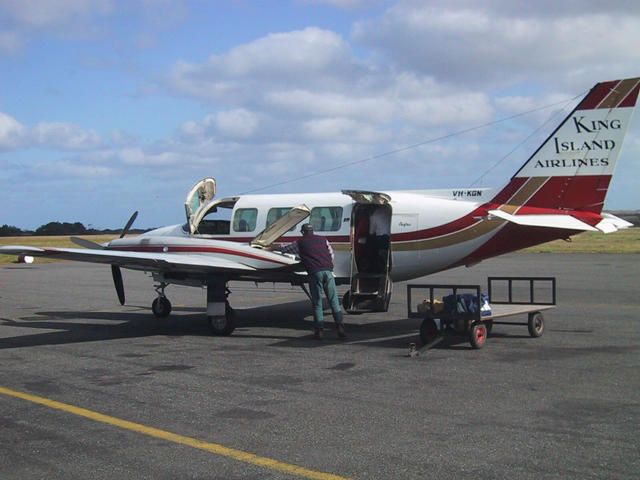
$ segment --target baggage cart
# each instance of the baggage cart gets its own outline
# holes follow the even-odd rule
[[[556,281],[554,277],[487,277],[487,291],[491,312],[482,312],[482,293],[480,285],[414,284],[407,284],[407,298],[408,318],[423,318],[420,330],[421,350],[426,350],[440,343],[447,334],[466,335],[472,347],[477,349],[483,347],[494,324],[515,325],[526,325],[531,337],[540,337],[544,331],[544,316],[541,312],[556,307]],[[471,294],[475,305],[465,311],[461,311],[448,305],[446,309],[439,297],[453,296],[455,307],[463,294]],[[503,319],[518,315],[527,315],[527,322],[507,321]],[[411,351],[416,352],[415,344]],[[420,303],[415,302],[420,298]]]

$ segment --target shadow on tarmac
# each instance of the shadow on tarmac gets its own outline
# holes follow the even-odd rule
[[[121,311],[44,311],[18,319],[0,318],[1,326],[55,331],[0,338],[0,350],[45,345],[53,345],[130,338],[138,338],[156,336],[181,337],[194,336],[212,336],[208,322],[202,308],[188,307],[175,307],[169,317],[157,320],[147,307],[128,305]],[[393,348],[406,348],[411,341],[418,341],[417,332],[419,325],[415,319],[398,318],[372,319],[364,324],[362,315],[356,318],[362,323],[350,323],[350,316],[345,314],[345,324],[348,334],[347,339],[338,339],[330,312],[325,311],[325,337],[323,341],[312,340],[313,325],[309,302],[304,300],[252,308],[235,309],[235,330],[231,337],[272,339],[270,346],[302,348],[314,348],[340,343],[356,342],[360,345]],[[300,332],[309,333],[301,337]]]

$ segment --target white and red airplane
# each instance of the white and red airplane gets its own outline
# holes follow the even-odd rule
[[[120,267],[152,273],[158,295],[151,308],[157,317],[169,315],[171,305],[164,292],[166,285],[173,284],[207,287],[207,315],[215,334],[228,335],[234,330],[233,313],[227,301],[227,283],[232,280],[282,282],[304,285],[306,276],[297,258],[263,249],[276,240],[292,241],[300,237],[294,226],[308,217],[316,233],[327,237],[335,252],[335,274],[338,283],[351,285],[343,300],[346,311],[387,310],[393,282],[415,278],[462,265],[470,266],[488,258],[556,239],[565,239],[583,231],[612,232],[632,224],[601,211],[638,95],[640,77],[598,83],[517,172],[504,188],[495,193],[487,189],[420,190],[375,192],[354,190],[330,193],[251,195],[215,199],[215,179],[208,178],[197,183],[188,194],[186,202],[187,223],[156,229],[135,237],[123,237],[135,218],[134,214],[119,238],[102,245],[76,238],[82,249],[45,247],[11,246],[0,247],[0,253],[47,257],[110,264],[119,300],[124,303],[124,291]],[[371,216],[376,216],[377,235],[369,234]]]

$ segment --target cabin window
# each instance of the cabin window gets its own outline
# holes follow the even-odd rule
[[[311,210],[310,218],[310,222],[315,232],[332,231],[336,231],[340,230],[343,210],[342,207],[316,207]]]
[[[274,207],[269,210],[267,216],[266,223],[266,227],[268,227],[291,210],[291,207]],[[288,231],[292,231],[297,227],[294,224]]]
[[[233,230],[236,232],[247,232],[254,231],[256,227],[257,213],[257,208],[245,208],[243,209],[237,209],[234,214],[233,221]]]
[[[269,209],[267,216],[266,223],[267,227],[283,216],[289,211],[291,210],[291,207],[277,207]]]

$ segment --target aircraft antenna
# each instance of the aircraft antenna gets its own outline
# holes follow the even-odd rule
[[[586,91],[567,100],[560,101],[506,117],[471,127],[427,140],[396,149],[350,162],[346,162],[330,168],[320,170],[286,180],[243,192],[240,195],[244,195],[299,181],[312,177],[329,173],[338,170],[378,159],[429,144],[438,142],[442,140],[462,135],[474,131],[501,123],[562,104],[567,104],[575,100],[584,96]],[[544,126],[544,124],[535,131],[515,148],[501,159],[478,179],[474,183],[484,177],[487,173],[498,165],[531,136],[533,135]]]
[[[475,180],[468,187],[473,187],[479,182],[481,182],[484,177],[497,167],[506,159],[510,156],[524,144],[528,141],[547,125],[549,123],[560,115],[564,110],[559,110],[552,115],[543,123],[537,128],[533,131],[520,142],[512,149],[486,170]],[[565,107],[576,98],[566,101]]]

